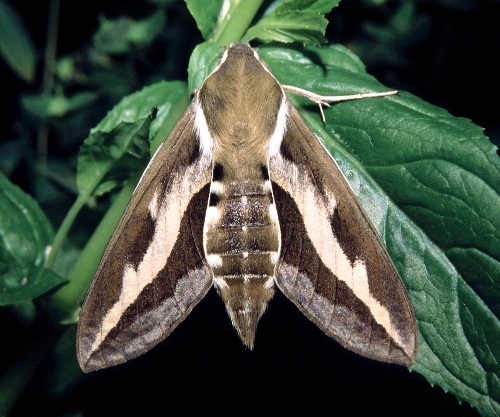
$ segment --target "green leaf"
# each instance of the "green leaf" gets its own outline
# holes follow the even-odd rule
[[[120,17],[116,19],[108,19],[102,18],[100,22],[100,26],[93,39],[94,45],[100,50],[109,54],[123,54],[139,48],[143,48],[151,43],[162,30],[165,24],[165,16],[163,10],[158,10],[150,16],[142,20],[137,21],[127,17]]]
[[[481,129],[467,120],[453,117],[443,110],[406,93],[397,96],[340,103],[325,111],[327,123],[324,128],[316,109],[307,111],[308,102],[300,97],[292,97],[310,126],[324,142],[341,168],[383,239],[410,293],[419,325],[419,348],[414,370],[425,376],[431,384],[439,384],[446,392],[450,391],[461,401],[467,401],[485,415],[500,415],[500,343],[500,323],[496,314],[500,305],[498,276],[500,252],[499,246],[500,162],[494,147],[483,134]],[[362,63],[345,48],[336,47],[308,48],[301,52],[294,49],[263,47],[259,51],[281,83],[293,85],[326,95],[339,95],[388,90],[364,72]]]
[[[263,41],[277,41],[287,43],[296,42],[300,42],[304,44],[318,44],[325,43],[324,35],[328,22],[324,15],[337,6],[340,0],[326,1],[328,0],[290,0],[282,3],[268,11],[262,19],[254,26],[248,30],[243,39],[244,42],[248,42],[254,39],[259,39]]]
[[[53,232],[50,224],[38,204],[18,187],[8,181],[6,177],[0,173],[0,305],[7,305],[29,300],[39,296],[63,282],[62,278],[44,268],[44,263],[53,239]]]
[[[164,97],[172,90],[178,95],[184,93],[185,87],[183,83],[175,82],[170,83],[162,82],[147,87],[140,91],[125,98],[93,129],[81,148],[78,157],[77,185],[82,194],[89,193],[96,195],[102,195],[120,185],[134,173],[143,170],[150,156],[149,147],[149,130],[152,118],[150,111],[153,107],[163,103]],[[160,114],[167,111],[163,106]]]
[[[66,279],[46,268],[41,267],[33,269],[29,272],[28,276],[22,277],[20,280],[13,276],[2,276],[2,282],[0,286],[0,305],[4,306],[6,305],[15,304],[31,300],[42,295],[60,285],[66,282]]]
[[[426,233],[445,253],[466,282],[491,309],[496,316],[500,318],[500,284],[496,278],[500,269],[500,219],[496,212],[500,205],[499,160],[494,146],[484,137],[482,129],[465,119],[452,117],[445,111],[406,94],[402,94],[403,102],[391,106],[388,113],[392,116],[385,122],[390,131],[382,136],[379,143],[374,145],[374,149],[366,149],[366,137],[346,142],[345,146],[360,158],[365,167],[390,196]],[[355,135],[360,126],[354,123],[355,112],[362,121],[380,125],[381,114],[374,112],[366,113],[361,102],[347,104],[353,107],[350,113],[334,114],[338,133]],[[338,71],[336,79],[343,88],[335,90],[340,94],[346,94],[363,85],[344,82],[343,73]],[[310,83],[310,89],[319,88],[319,83]],[[395,119],[398,124],[396,129],[392,127]]]
[[[16,74],[24,80],[30,83],[34,81],[36,60],[36,54],[34,46],[30,36],[20,16],[14,8],[4,1],[0,1],[0,54]]]
[[[163,30],[165,23],[165,15],[163,10],[158,10],[151,15],[151,16],[139,21],[131,27],[127,34],[126,38],[128,42],[136,47],[141,47],[143,48],[151,43]]]
[[[188,69],[189,80],[188,83],[190,92],[200,88],[206,78],[216,66],[221,55],[222,49],[222,45],[217,43],[210,42],[206,42],[196,46],[190,58]]]
[[[71,112],[77,112],[86,108],[96,102],[99,97],[98,93],[88,92],[79,92],[70,97],[67,97],[61,94],[53,95],[48,95],[43,93],[38,95],[23,95],[21,98],[21,104],[29,113],[38,118],[47,121],[51,119],[64,117]]]
[[[291,11],[295,10],[298,11],[302,11],[310,13],[316,13],[324,15],[329,12],[339,4],[341,0],[281,0],[277,1],[274,1],[266,11],[264,15],[269,15],[275,12],[281,12],[289,10]]]
[[[204,39],[208,39],[214,31],[222,8],[223,0],[215,0],[207,2],[206,0],[185,0],[188,10],[194,18],[201,33]]]
[[[0,144],[0,155],[2,155],[2,159],[0,162],[0,172],[8,175],[13,171],[22,159],[24,151],[22,142],[18,140],[18,138],[13,137],[9,139],[4,137]]]
[[[99,196],[108,192],[120,185],[130,177],[130,173],[142,169],[149,157],[149,126],[152,118],[146,117],[135,123],[120,123],[110,131],[103,131],[98,128],[93,130],[80,149],[78,157],[77,185],[81,193],[85,193],[90,188],[94,189],[92,194]]]

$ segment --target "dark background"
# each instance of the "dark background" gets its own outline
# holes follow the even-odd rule
[[[73,356],[67,370],[62,370],[53,354],[35,376],[15,407],[13,416],[41,414],[68,415],[85,411],[87,416],[219,412],[233,415],[279,411],[283,414],[305,412],[336,415],[378,413],[386,415],[436,415],[471,416],[478,414],[468,404],[460,405],[455,397],[431,386],[422,376],[401,367],[379,363],[362,358],[344,349],[328,338],[310,322],[282,295],[277,293],[259,324],[255,347],[252,353],[243,347],[230,323],[221,300],[212,290],[170,337],[151,352],[129,363],[83,377]],[[446,109],[455,116],[466,117],[485,128],[485,133],[498,143],[499,137],[497,56],[499,44],[498,25],[500,14],[499,3],[494,1],[453,0],[413,1],[414,12],[405,25],[396,29],[390,25],[390,19],[403,2],[388,2],[382,7],[369,6],[365,1],[345,0],[331,13],[328,35],[332,42],[342,42],[359,54],[370,72],[388,87],[405,90]],[[149,7],[145,1],[75,1],[61,3],[58,48],[59,57],[85,48],[98,26],[98,16],[115,17],[124,14],[137,18],[148,15]],[[26,119],[19,104],[19,95],[37,91],[41,73],[33,85],[27,85],[16,77],[4,63],[0,62],[3,101],[1,141],[13,141]],[[13,3],[26,22],[42,58],[46,35],[48,1],[19,0]],[[186,15],[179,26],[181,40],[177,39],[176,66],[170,66],[164,78],[185,80],[187,63],[192,49],[201,38],[193,21]],[[26,173],[28,161],[22,159],[5,174],[33,195],[41,192]],[[72,158],[86,133],[63,146],[55,138],[49,145],[49,154],[61,158]],[[69,194],[65,201],[42,205],[56,225],[73,200]],[[4,320],[2,340],[22,340],[23,336],[15,317],[9,317],[8,323]],[[91,232],[99,219],[83,212],[80,228]],[[94,116],[96,124],[107,110],[103,107]],[[4,347],[13,355],[17,344]],[[182,11],[173,11],[171,18],[175,20]],[[75,341],[70,333],[66,340]],[[142,87],[139,79],[135,88]]]

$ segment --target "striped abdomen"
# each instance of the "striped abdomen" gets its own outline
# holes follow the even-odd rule
[[[209,202],[205,221],[204,244],[206,257],[214,275],[214,284],[222,297],[232,321],[242,340],[248,347],[252,348],[258,321],[274,293],[273,286],[274,271],[280,248],[279,225],[270,182],[266,166],[257,166],[250,170],[246,167],[247,174],[245,179],[228,174],[223,165],[215,163]]]

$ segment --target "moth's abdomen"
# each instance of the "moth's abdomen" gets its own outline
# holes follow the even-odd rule
[[[206,258],[214,274],[214,284],[222,297],[232,321],[242,341],[252,349],[258,321],[274,293],[273,284],[275,266],[280,249],[279,226],[276,209],[269,181],[261,178],[253,180],[229,180],[217,177],[214,171],[214,179],[212,183],[204,230],[204,245]]]

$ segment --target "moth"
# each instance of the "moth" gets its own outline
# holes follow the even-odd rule
[[[298,88],[280,85],[255,50],[246,44],[232,44],[222,55],[217,66],[193,95],[191,103],[166,140],[159,148],[146,169],[105,251],[81,310],[77,334],[77,354],[81,368],[87,372],[122,363],[143,354],[168,336],[213,286],[221,296],[232,323],[245,346],[253,348],[257,324],[277,287],[322,331],[345,347],[368,358],[408,366],[414,362],[417,345],[417,327],[411,302],[403,283],[385,248],[336,163],[287,98],[284,90],[305,95],[320,104],[354,98],[373,97],[392,93],[331,97],[318,96]]]

